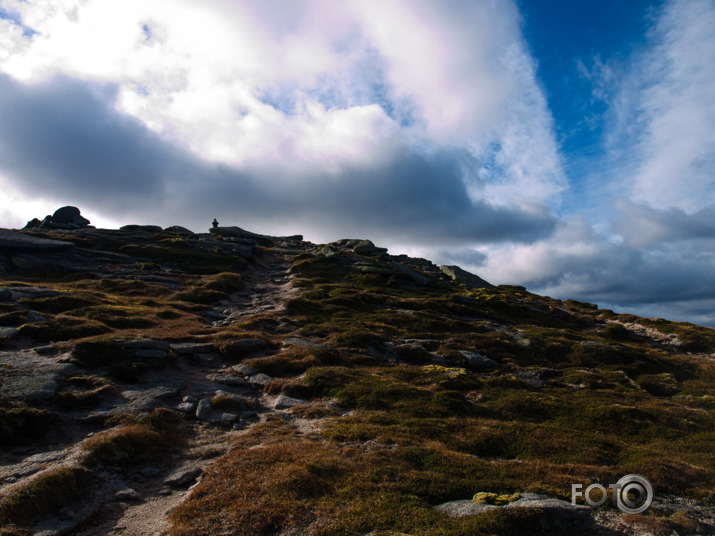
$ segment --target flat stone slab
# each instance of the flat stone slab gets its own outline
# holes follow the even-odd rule
[[[5,249],[9,249],[16,250],[20,249],[25,250],[55,250],[66,249],[75,247],[75,244],[71,242],[42,238],[20,232],[4,229],[0,229],[0,250]]]
[[[470,500],[458,500],[456,501],[452,501],[435,506],[434,510],[444,513],[451,517],[462,517],[480,514],[500,507],[493,505],[477,503]]]
[[[202,473],[202,469],[197,466],[190,466],[188,467],[182,468],[169,475],[164,481],[165,484],[171,487],[181,487],[193,481]]]
[[[53,359],[41,356],[32,350],[0,352],[0,371],[3,380],[0,389],[0,395],[15,400],[37,399],[44,400],[52,398],[57,390],[57,379],[76,370],[77,366],[67,363],[58,363]]]
[[[248,382],[252,385],[257,386],[263,386],[272,381],[273,381],[273,378],[263,373],[259,373],[248,378]]]
[[[294,398],[281,394],[276,399],[274,402],[274,409],[287,409],[301,405],[307,404],[309,401]]]
[[[504,506],[504,508],[537,508],[543,510],[547,517],[556,517],[562,519],[575,519],[587,516],[591,513],[592,509],[590,506],[582,505],[574,505],[567,501],[535,494],[524,494],[521,498]]]
[[[480,503],[476,503],[470,500],[461,500],[444,503],[432,508],[453,517],[462,517],[480,514],[498,508],[537,508],[543,510],[545,516],[552,519],[573,520],[588,516],[593,511],[591,507],[583,505],[574,505],[566,501],[532,493],[524,493],[520,499],[501,506]]]

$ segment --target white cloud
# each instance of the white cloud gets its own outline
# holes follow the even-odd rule
[[[635,201],[647,203],[656,208],[678,207],[688,212],[699,210],[713,203],[715,199],[715,182],[712,177],[715,166],[715,57],[715,3],[709,0],[674,0],[665,7],[650,36],[653,47],[635,68],[636,82],[625,87],[626,91],[636,91],[637,99],[623,97],[638,108],[634,110],[641,137],[633,148],[641,162],[633,183],[633,197]]]
[[[120,4],[104,0],[12,3],[24,22],[38,33],[22,40],[22,52],[9,53],[0,68],[19,80],[39,82],[59,73],[93,81],[117,83],[119,87],[118,109],[142,120],[148,127],[204,158],[231,165],[306,170],[322,165],[329,169],[382,158],[391,149],[410,144],[428,149],[451,145],[466,147],[478,158],[492,161],[488,174],[467,176],[474,199],[487,198],[504,206],[516,201],[509,188],[519,186],[519,196],[534,202],[551,198],[565,187],[548,110],[520,32],[518,11],[512,2],[409,2],[402,0],[334,3],[306,0],[298,3],[170,0],[126,0]],[[486,180],[494,186],[485,192],[481,186]]]

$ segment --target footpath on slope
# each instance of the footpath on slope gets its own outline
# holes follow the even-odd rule
[[[16,448],[0,455],[0,497],[20,488],[49,471],[67,467],[78,467],[89,460],[82,444],[102,430],[100,423],[105,419],[128,412],[149,411],[157,407],[179,409],[190,416],[191,437],[185,446],[161,462],[122,471],[117,467],[98,467],[92,494],[80,507],[62,510],[59,516],[45,520],[34,529],[45,536],[70,532],[80,535],[109,534],[153,535],[167,532],[167,513],[183,500],[209,465],[230,448],[233,439],[273,415],[290,422],[302,433],[316,430],[315,423],[296,417],[288,411],[291,407],[309,402],[281,395],[265,395],[262,387],[272,379],[249,369],[229,366],[210,344],[176,344],[153,341],[136,341],[146,346],[136,351],[165,353],[171,350],[179,357],[172,368],[144,373],[139,384],[113,386],[114,398],[96,409],[69,412],[71,417],[58,438],[48,437],[48,443],[55,446],[47,452],[30,446]],[[219,303],[207,305],[202,314],[207,324],[219,329],[284,309],[287,300],[301,292],[292,285],[289,270],[296,255],[302,253],[307,244],[294,241],[263,248],[261,257],[253,257],[242,275],[245,287]],[[36,398],[51,401],[63,377],[78,373],[77,366],[67,363],[70,353],[57,354],[52,346],[38,347],[30,340],[15,338],[16,349],[0,351],[0,362],[4,363],[3,395]],[[60,293],[39,288],[23,287],[15,291],[3,290],[5,298],[54,296]],[[218,395],[234,400],[243,412],[220,412],[210,407],[210,400]],[[57,266],[75,262],[73,258],[56,254],[54,258],[46,255],[41,259],[46,267],[49,258]],[[283,350],[259,346],[247,352],[252,357],[265,356]],[[283,339],[296,341],[288,326],[270,325],[274,339],[276,331],[285,332]],[[82,253],[63,244],[63,251],[70,250],[80,259]],[[50,241],[32,239],[33,243],[55,245]],[[133,267],[125,262],[124,274],[131,273]],[[101,274],[101,264],[91,267]]]

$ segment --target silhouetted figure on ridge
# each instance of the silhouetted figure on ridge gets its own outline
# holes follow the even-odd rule
[[[212,223],[213,227],[213,228],[217,228],[219,225],[219,223],[215,217]]]

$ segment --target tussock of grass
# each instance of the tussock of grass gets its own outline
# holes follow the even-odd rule
[[[44,471],[24,485],[0,499],[0,524],[6,525],[13,524],[23,526],[29,526],[73,503],[82,499],[88,492],[91,485],[92,473],[85,468],[64,466]]]
[[[138,422],[127,419],[126,423],[96,434],[83,442],[82,448],[91,453],[95,460],[104,464],[113,465],[118,465],[125,468],[153,459],[164,456],[182,442],[179,427],[180,415],[165,409],[158,409],[144,417]]]
[[[72,340],[106,333],[112,330],[109,327],[102,323],[84,318],[62,314],[52,317],[45,322],[24,324],[18,328],[18,333],[22,336],[31,338],[43,342]]]
[[[57,419],[57,414],[43,409],[30,408],[26,405],[21,403],[15,404],[6,404],[4,403],[0,405],[0,445],[13,445],[26,443],[32,441],[36,441],[43,437]]]

